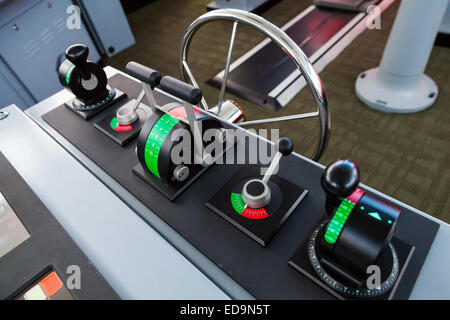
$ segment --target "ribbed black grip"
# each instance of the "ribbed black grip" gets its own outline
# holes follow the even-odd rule
[[[193,105],[198,105],[203,97],[202,91],[198,88],[169,76],[164,76],[161,80],[160,85],[162,90],[179,98]]]
[[[157,71],[145,66],[135,62],[129,62],[126,67],[126,72],[130,75],[136,78],[141,81],[150,85],[152,89],[159,85],[162,77],[161,73]]]

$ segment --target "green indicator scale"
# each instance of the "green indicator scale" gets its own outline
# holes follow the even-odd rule
[[[330,244],[335,244],[347,220],[355,205],[356,204],[347,199],[343,199],[340,205],[337,209],[332,219],[329,224],[324,237],[326,241]]]
[[[178,166],[172,160],[172,152],[174,147],[180,143],[182,136],[184,140],[185,130],[189,130],[183,122],[167,113],[158,111],[149,117],[142,128],[138,139],[137,148],[137,154],[141,166],[150,177],[158,180],[155,182],[162,182],[165,184],[169,184],[173,182],[178,182],[175,177],[175,170]],[[182,129],[179,133],[176,129]],[[189,175],[189,171],[185,174]]]
[[[158,167],[158,163],[160,151],[164,142],[164,141],[170,132],[179,121],[179,120],[175,118],[170,115],[165,113],[155,124],[151,130],[146,142],[144,152],[145,163],[150,172],[155,176],[161,179],[160,173]]]
[[[139,160],[139,166],[132,169],[135,173],[170,199],[179,195],[182,190],[200,176],[200,172],[208,167],[194,161],[194,151],[193,136],[188,121],[157,109],[146,120],[140,132],[138,139],[136,152]],[[216,120],[208,116],[201,113],[196,114],[197,121],[201,122],[200,130],[217,129],[222,125]]]
[[[111,121],[110,125],[113,130],[115,130],[120,126],[119,123],[118,119],[115,117],[113,117]]]
[[[243,200],[242,199],[242,195],[239,193],[234,193],[234,191],[231,195],[231,202],[234,209],[234,210],[240,214],[245,210],[245,204]]]
[[[70,85],[68,84],[70,84],[70,80],[71,76],[72,73],[75,68],[75,65],[72,64],[69,68],[66,75],[66,84]]]

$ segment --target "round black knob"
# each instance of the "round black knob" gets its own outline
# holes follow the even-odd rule
[[[291,140],[292,139],[286,138],[288,137],[283,137],[282,139],[281,137],[275,145],[275,149],[283,155],[286,156],[291,154],[293,150],[294,146]]]
[[[359,169],[356,163],[349,159],[342,159],[334,162],[328,166],[323,175],[321,181],[323,189],[329,194],[336,197],[340,197],[344,198],[350,196],[356,189],[358,185],[360,180],[359,175]]]
[[[84,70],[84,66],[87,61],[87,60],[89,53],[89,49],[86,45],[80,44],[76,44],[71,46],[66,50],[66,51],[65,55],[67,59],[77,67],[83,79],[88,80],[90,77],[90,73],[85,71]]]

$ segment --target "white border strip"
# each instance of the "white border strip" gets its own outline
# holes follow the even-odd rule
[[[271,38],[267,38],[261,42],[243,55],[230,65],[230,69],[229,72],[231,72],[249,58],[269,43],[271,42]],[[284,31],[288,29],[302,18],[316,8],[313,4],[306,9],[298,15],[292,19],[280,28]],[[215,77],[216,78],[223,79],[224,71],[223,69],[222,71],[218,73]]]
[[[339,41],[327,52],[321,58],[321,54],[326,50],[322,50],[328,43],[321,48],[314,54],[311,57],[315,70],[319,73],[344,50],[353,40],[365,30],[367,26],[366,23],[369,16],[367,15],[358,23],[353,25],[353,29]],[[292,100],[295,95],[306,85],[306,80],[300,75],[300,71],[297,69],[268,95],[276,99],[283,107]],[[379,5],[380,10],[379,14],[381,15],[395,0],[384,0]],[[280,92],[275,90],[284,85]],[[316,54],[320,52],[320,56]],[[289,78],[290,82],[286,82]],[[294,72],[296,77],[294,77]]]
[[[349,22],[337,33],[329,40],[323,45],[310,57],[310,61],[314,64],[321,56],[335,44],[337,43],[340,38],[341,38],[363,19],[365,15],[363,12],[357,15]],[[293,72],[267,95],[271,96],[270,97],[274,98],[280,94],[284,89],[298,77],[301,75],[301,71],[296,68],[294,72]]]

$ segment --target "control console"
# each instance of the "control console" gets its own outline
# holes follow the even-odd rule
[[[87,60],[88,50],[84,45],[74,45],[66,51],[67,60],[60,68],[60,78],[76,96],[43,115],[42,119],[121,185],[124,189],[161,218],[182,236],[257,298],[300,299],[333,297],[343,299],[407,299],[437,231],[437,224],[412,212],[404,206],[396,206],[360,186],[360,169],[351,159],[337,160],[324,170],[315,164],[293,153],[294,146],[290,138],[284,137],[273,143],[240,128],[247,119],[242,107],[228,99],[211,108],[207,108],[199,86],[186,83],[135,62],[128,63],[125,74],[119,73],[108,79],[100,66]],[[255,139],[259,149],[272,151],[266,161],[221,163],[218,159],[226,160],[259,153],[247,145],[246,139]],[[243,133],[245,140],[229,139],[228,129]],[[146,214],[129,203],[144,219]],[[413,228],[419,226],[427,232],[419,233]]]

